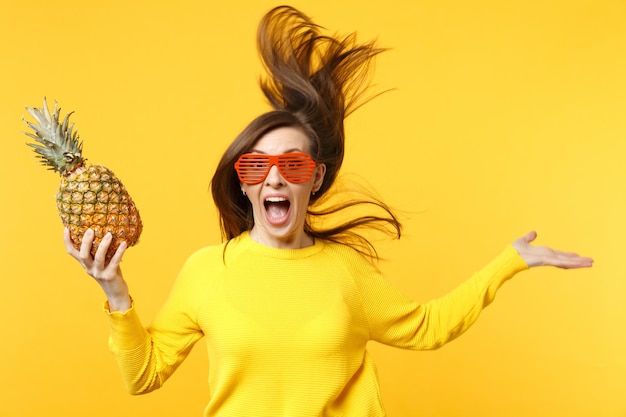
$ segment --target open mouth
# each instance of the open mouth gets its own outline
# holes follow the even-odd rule
[[[273,224],[279,224],[284,223],[287,219],[289,214],[290,206],[290,202],[287,198],[281,197],[271,196],[273,197],[267,197],[264,202],[264,205],[268,221]]]

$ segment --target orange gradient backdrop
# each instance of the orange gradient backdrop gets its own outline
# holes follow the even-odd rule
[[[460,339],[435,352],[411,353],[373,344],[388,416],[624,417],[626,413],[626,293],[624,257],[626,226],[626,6],[623,0],[473,1],[319,1],[291,2],[333,32],[357,32],[363,42],[375,38],[388,50],[377,62],[375,84],[379,91],[392,89],[348,118],[345,172],[360,174],[393,206],[402,211],[406,233],[400,241],[380,244],[383,272],[410,296],[422,301],[444,294],[497,254],[508,242],[534,228],[539,233],[538,243],[581,252],[596,259],[594,269],[569,272],[546,268],[523,272],[504,287],[473,328]],[[256,83],[261,72],[255,47],[256,26],[263,13],[279,3],[267,1],[31,1],[3,0],[0,16],[0,135],[4,147],[0,167],[2,289],[0,296],[0,416],[200,416],[209,396],[206,381],[209,366],[202,341],[170,381],[160,391],[136,398],[126,394],[117,367],[107,347],[108,328],[101,306],[104,294],[65,251],[53,197],[59,178],[38,165],[22,134],[24,106],[39,106],[44,96],[72,112],[90,162],[108,165],[124,182],[141,210],[145,228],[139,245],[129,250],[122,265],[143,322],[148,324],[164,300],[182,263],[194,249],[220,242],[218,222],[207,185],[223,149],[251,119],[267,108]]]

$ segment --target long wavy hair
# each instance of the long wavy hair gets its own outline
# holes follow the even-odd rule
[[[362,231],[369,230],[380,230],[397,238],[401,236],[401,225],[393,211],[382,201],[371,193],[358,193],[359,197],[329,203],[329,195],[343,161],[345,144],[344,118],[376,95],[364,96],[369,89],[369,77],[374,58],[384,50],[375,46],[374,42],[358,44],[354,33],[341,37],[322,35],[322,28],[301,12],[289,6],[279,6],[269,11],[261,20],[257,33],[258,50],[267,75],[260,80],[261,89],[273,109],[253,120],[236,138],[222,156],[211,182],[212,195],[219,212],[222,236],[229,240],[252,228],[254,224],[252,207],[246,196],[242,194],[234,163],[243,154],[249,151],[262,136],[279,127],[293,127],[301,129],[309,139],[311,155],[316,162],[326,164],[326,175],[321,188],[311,197],[304,229],[311,237],[347,244],[372,259],[379,259],[374,246]],[[337,221],[330,227],[320,226],[326,222],[318,220],[334,217],[356,207],[372,209],[346,220]]]

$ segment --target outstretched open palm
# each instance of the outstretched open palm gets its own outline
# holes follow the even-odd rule
[[[529,267],[542,266],[552,266],[566,269],[590,267],[593,265],[593,259],[588,257],[582,257],[576,253],[557,250],[543,246],[535,246],[530,244],[537,238],[537,232],[531,231],[524,236],[519,238],[513,242],[513,246]]]

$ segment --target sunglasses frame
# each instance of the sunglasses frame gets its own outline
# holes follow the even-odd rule
[[[257,153],[250,153],[242,154],[235,163],[234,166],[240,181],[245,184],[252,185],[258,184],[265,180],[270,171],[272,166],[276,165],[282,177],[287,181],[294,184],[304,183],[310,180],[317,164],[310,155],[302,152],[292,152],[278,155],[272,155]],[[288,164],[295,162],[297,167],[289,169]],[[263,166],[254,166],[255,164]]]

